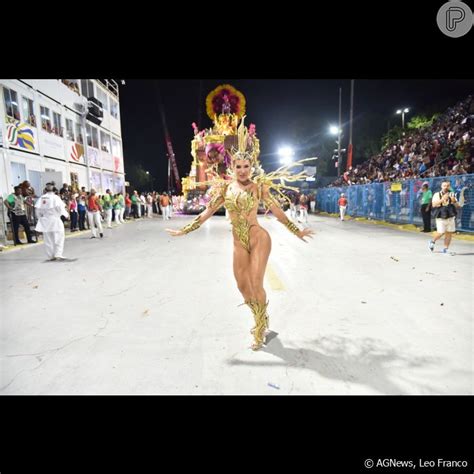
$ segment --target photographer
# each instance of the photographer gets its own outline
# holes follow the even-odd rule
[[[433,195],[432,204],[433,212],[436,222],[436,231],[433,239],[429,243],[429,247],[432,252],[434,250],[435,242],[442,237],[443,233],[445,235],[444,242],[445,246],[442,253],[449,255],[448,251],[452,236],[455,231],[455,220],[457,213],[457,208],[461,207],[456,198],[454,193],[450,191],[450,181],[443,181],[441,185],[441,191]]]

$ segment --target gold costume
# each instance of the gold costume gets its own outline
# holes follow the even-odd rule
[[[269,328],[269,317],[267,313],[268,301],[265,303],[258,302],[257,300],[251,300],[245,303],[250,307],[255,321],[255,325],[251,332],[254,337],[254,343],[252,346],[252,350],[257,350],[261,348],[265,344],[265,340],[266,332]]]
[[[260,150],[258,140],[254,135],[250,135],[244,124],[244,116],[237,131],[237,145],[230,153],[233,162],[237,160],[249,160],[252,173],[249,178],[253,184],[249,190],[237,189],[229,184],[237,182],[234,172],[228,168],[226,177],[220,176],[211,168],[205,171],[213,180],[199,183],[211,186],[210,200],[205,211],[181,230],[186,234],[199,228],[201,224],[200,218],[204,214],[203,220],[205,220],[223,205],[229,211],[234,237],[251,256],[253,251],[250,245],[250,228],[255,227],[260,227],[256,218],[259,205],[262,201],[267,212],[280,206],[277,197],[290,201],[282,190],[298,190],[286,184],[307,178],[306,173],[291,174],[290,169],[309,160],[301,160],[290,165],[282,167],[271,173],[265,173],[258,160]],[[269,328],[269,317],[267,313],[268,301],[260,301],[254,298],[246,298],[245,303],[251,310],[256,324],[251,331],[254,337],[253,350],[259,350],[265,343],[265,338]],[[300,230],[292,221],[286,218],[279,221],[294,234],[299,236]]]

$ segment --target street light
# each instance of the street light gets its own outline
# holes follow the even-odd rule
[[[293,161],[294,151],[291,147],[283,147],[278,150],[278,154],[280,155],[280,163],[284,165],[289,164]]]
[[[339,121],[338,126],[332,125],[330,127],[330,134],[339,136],[336,142],[338,146],[337,153],[338,160],[337,162],[338,174],[339,177],[341,168],[342,160],[341,150],[342,128],[341,120],[342,98],[342,88],[339,88]]]
[[[396,111],[397,114],[401,114],[402,118],[402,128],[405,128],[405,122],[404,117],[406,112],[407,114],[409,111],[408,107],[403,109],[400,109]]]
[[[150,174],[149,171],[146,171],[146,174],[149,175]]]

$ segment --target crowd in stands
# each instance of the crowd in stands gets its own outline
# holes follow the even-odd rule
[[[401,181],[407,179],[457,175],[474,173],[474,97],[470,95],[435,119],[431,125],[420,129],[405,129],[404,135],[394,143],[390,143],[382,152],[372,157],[361,164],[351,167],[329,186],[333,187],[384,182],[389,181]]]

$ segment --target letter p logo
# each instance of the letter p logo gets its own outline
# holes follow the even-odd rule
[[[439,10],[437,14],[437,24],[441,31],[446,35],[453,38],[461,37],[469,32],[473,25],[474,16],[469,6],[458,0],[451,0],[444,4]]]
[[[446,13],[446,26],[447,30],[451,32],[455,31],[457,24],[462,23],[466,16],[464,10],[460,8],[456,7],[449,7]]]

